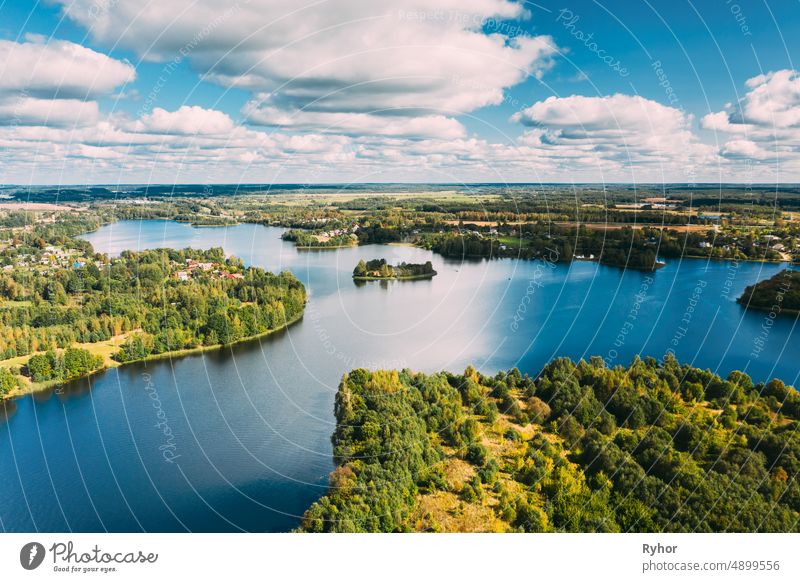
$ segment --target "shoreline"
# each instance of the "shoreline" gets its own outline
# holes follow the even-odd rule
[[[348,248],[355,248],[361,245],[355,244],[351,245],[347,245],[325,246],[299,246],[295,245],[295,250],[334,250]]]
[[[392,277],[380,277],[358,276],[354,276],[352,277],[354,281],[381,281],[404,280],[416,280],[431,279],[439,273],[434,272],[433,274],[419,275],[410,276]]]
[[[85,234],[95,232],[104,226],[127,220],[150,220],[168,222],[174,222],[188,225],[194,228],[229,228],[235,226],[243,226],[251,224],[277,228],[289,229],[290,227],[279,225],[267,225],[259,221],[241,221],[231,225],[210,225],[196,224],[186,221],[181,221],[171,218],[142,218],[136,219],[130,218],[116,219],[102,224],[96,229],[76,236],[79,238]],[[685,259],[736,262],[748,262],[774,264],[800,265],[791,260],[785,259],[736,258],[730,257],[715,257],[700,255],[692,255],[684,254],[673,259],[681,261]],[[525,258],[517,256],[501,256],[467,255],[453,256],[443,255],[414,242],[390,242],[386,243],[367,243],[371,244],[383,244],[389,246],[408,246],[430,251],[446,259],[500,259],[537,260],[537,258]],[[367,246],[357,243],[350,245],[322,246],[299,246],[295,245],[295,249],[304,251],[315,250],[334,250]],[[574,259],[570,261],[558,261],[568,263],[574,261],[601,262],[596,259]],[[650,271],[647,269],[640,269],[633,267],[626,267],[635,270]],[[653,271],[660,269],[663,265],[657,266]],[[605,264],[608,266],[623,267]]]
[[[216,344],[208,346],[200,346],[150,355],[144,358],[122,362],[114,360],[112,364],[104,366],[79,377],[68,380],[51,380],[39,383],[30,382],[25,386],[0,397],[0,403],[56,388],[72,382],[89,378],[99,373],[132,364],[167,359],[178,358],[230,347],[257,340],[277,332],[285,330],[302,319],[305,314],[305,307],[303,312],[291,319],[286,321],[282,326],[262,332],[258,334],[244,338],[228,344]]]
[[[737,304],[746,311],[752,310],[764,313],[772,313],[774,305],[768,307],[751,304],[747,304],[742,301],[743,296],[736,300]],[[800,313],[800,309],[787,309],[782,308],[776,313],[776,317],[780,317],[782,315],[793,316],[797,317]]]

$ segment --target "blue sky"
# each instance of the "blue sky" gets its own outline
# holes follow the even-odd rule
[[[368,8],[353,0],[299,3],[282,0],[176,0],[161,8],[146,0],[52,0],[42,3],[7,1],[0,4],[0,67],[6,68],[0,91],[0,183],[263,181],[720,181],[800,182],[800,64],[800,1],[592,1],[521,3],[504,0],[390,0]]]

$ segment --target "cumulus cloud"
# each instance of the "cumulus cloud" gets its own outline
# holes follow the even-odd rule
[[[85,27],[98,42],[129,47],[145,59],[168,60],[181,55],[207,80],[229,87],[237,87],[253,92],[253,98],[243,110],[252,123],[285,128],[335,127],[342,133],[366,131],[381,135],[431,136],[440,131],[440,137],[451,138],[463,132],[451,117],[502,101],[503,91],[530,76],[539,76],[550,67],[557,49],[549,37],[512,34],[498,23],[531,17],[521,2],[502,0],[384,0],[380,2],[341,0],[300,4],[293,0],[255,0],[233,3],[210,0],[176,0],[168,4],[137,0],[115,3],[95,0],[61,0],[65,14]],[[401,118],[422,120],[408,125]],[[487,33],[487,22],[497,23]]]
[[[733,114],[734,122],[768,127],[772,126],[784,128],[800,127],[800,74],[793,70],[782,70],[757,76],[747,80],[746,85],[750,90],[743,101],[741,108]]]
[[[766,160],[774,157],[774,153],[770,152],[755,142],[745,139],[735,139],[727,142],[721,147],[720,152],[724,157],[732,159],[741,159]]]
[[[226,114],[220,111],[207,109],[197,106],[182,106],[177,110],[172,112],[156,107],[150,114],[145,114],[138,120],[130,126],[130,130],[142,133],[185,135],[215,135],[226,134],[232,131],[235,126],[233,120]]]
[[[41,175],[74,182],[155,181],[423,181],[688,181],[711,179],[743,158],[764,162],[797,154],[800,125],[799,73],[785,70],[752,78],[742,102],[703,118],[702,127],[731,136],[721,148],[703,144],[693,132],[694,118],[682,111],[636,95],[550,97],[534,103],[511,118],[523,127],[521,137],[498,144],[469,134],[457,117],[487,106],[502,104],[506,89],[547,71],[559,49],[549,37],[518,34],[512,23],[532,17],[521,0],[331,0],[306,4],[288,0],[177,0],[162,4],[147,0],[52,0],[61,4],[66,16],[83,26],[100,46],[129,48],[146,61],[187,62],[204,80],[247,91],[240,124],[224,111],[188,104],[175,108],[156,107],[132,119],[123,113],[101,114],[95,100],[102,96],[135,95],[136,88],[126,86],[136,75],[131,65],[73,43],[29,37],[23,42],[0,41],[0,60],[12,66],[0,79],[0,171],[10,182],[42,181]]]
[[[86,101],[75,99],[45,99],[31,98],[20,95],[5,99],[0,98],[0,125],[35,125],[44,124],[54,126],[65,126],[88,125],[95,123],[100,115],[97,103],[93,101]]]
[[[421,115],[412,117],[363,113],[296,111],[290,113],[274,107],[255,106],[251,102],[245,106],[244,112],[249,122],[259,125],[280,127],[286,129],[305,131],[309,130],[330,133],[360,135],[400,136],[414,138],[437,137],[441,139],[451,139],[463,137],[466,132],[462,124],[455,119],[441,115]]]
[[[0,39],[0,60],[3,64],[3,73],[0,77],[0,92],[24,92],[29,95],[44,98],[87,98],[106,93],[135,78],[135,69],[128,63],[117,60],[78,44],[58,39],[47,40],[32,35],[27,41],[21,43]]]
[[[99,108],[93,98],[110,92],[135,78],[135,69],[128,63],[120,61],[72,42],[54,39],[48,40],[31,35],[23,42],[0,40],[0,63],[4,64],[0,78],[0,125],[86,125],[98,122]]]
[[[537,103],[513,116],[512,120],[531,128],[519,141],[529,147],[532,154],[559,160],[566,165],[589,164],[612,173],[627,167],[655,166],[673,175],[676,170],[691,171],[692,167],[706,164],[713,160],[713,148],[699,142],[691,129],[692,117],[679,110],[639,96],[617,94],[609,96],[589,97],[584,96],[552,97]]]
[[[793,70],[781,70],[756,76],[746,82],[748,91],[738,103],[728,105],[725,110],[709,114],[703,117],[700,125],[705,129],[728,135],[732,138],[719,149],[722,156],[733,159],[747,159],[757,162],[767,162],[782,165],[785,170],[800,169],[800,72]]]

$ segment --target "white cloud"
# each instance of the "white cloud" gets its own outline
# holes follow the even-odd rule
[[[679,110],[639,96],[616,94],[611,96],[599,97],[588,97],[575,95],[561,98],[553,96],[535,104],[515,115],[513,119],[529,126],[541,126],[559,129],[571,135],[583,137],[599,132],[604,135],[632,136],[687,129],[690,120]]]
[[[752,77],[745,83],[749,90],[737,104],[728,104],[724,111],[712,113],[702,117],[701,126],[705,129],[733,136],[720,149],[721,155],[731,159],[745,159],[773,164],[784,173],[800,170],[800,72],[792,70],[782,70]]]
[[[93,98],[110,92],[135,78],[135,72],[132,66],[72,42],[54,39],[46,41],[39,37],[31,36],[24,42],[0,41],[0,125],[29,125],[78,126],[95,124],[99,118],[99,108]]]
[[[220,111],[207,109],[197,106],[182,106],[176,111],[172,112],[157,107],[150,113],[144,115],[129,128],[133,131],[143,133],[186,135],[215,135],[226,134],[234,130],[234,122],[228,115]]]
[[[250,122],[259,125],[280,127],[286,129],[332,133],[362,135],[376,135],[413,138],[436,137],[443,139],[451,139],[463,137],[466,132],[462,124],[455,119],[441,115],[422,115],[410,117],[399,115],[382,115],[366,113],[355,113],[296,111],[290,113],[273,107],[264,107],[254,106],[252,102],[245,107],[244,112]]]
[[[378,135],[439,136],[449,138],[463,133],[452,117],[487,105],[500,104],[505,89],[517,84],[530,75],[539,76],[548,68],[557,50],[548,36],[506,36],[498,25],[489,35],[481,27],[489,19],[503,20],[530,17],[521,2],[502,0],[384,0],[375,3],[358,0],[334,0],[305,4],[290,0],[255,0],[233,3],[216,0],[174,0],[168,4],[141,0],[99,3],[95,0],[60,0],[67,15],[88,29],[93,38],[110,46],[119,44],[138,52],[144,59],[161,60],[185,57],[206,80],[251,91],[255,96],[244,110],[252,122],[278,127],[313,129],[335,127],[346,133],[365,131]],[[405,131],[402,117],[421,120]]]
[[[54,0],[101,45],[129,48],[148,61],[185,61],[206,80],[251,92],[242,112],[246,125],[238,124],[228,113],[188,104],[173,110],[157,107],[133,120],[121,114],[102,115],[94,100],[100,95],[137,95],[127,84],[136,75],[131,65],[73,43],[30,38],[21,44],[0,40],[0,59],[14,67],[0,77],[0,172],[6,181],[41,182],[44,175],[61,182],[169,181],[454,181],[694,181],[737,178],[734,166],[742,159],[765,161],[797,159],[800,125],[799,74],[784,70],[748,80],[748,92],[741,103],[703,118],[703,127],[732,136],[721,149],[701,143],[693,131],[694,119],[682,111],[639,96],[628,95],[551,97],[537,102],[512,118],[524,126],[521,138],[497,144],[470,134],[457,118],[485,106],[502,104],[505,90],[547,70],[558,50],[548,36],[513,36],[503,26],[481,26],[488,19],[529,19],[521,1],[491,0],[334,0],[299,4],[294,0],[174,0],[166,4],[143,0]]]
[[[0,77],[0,93],[24,93],[31,96],[45,98],[86,98],[110,92],[117,87],[136,78],[134,68],[128,63],[119,61],[75,43],[54,39],[46,41],[37,37],[32,37],[26,42],[19,43],[0,39],[0,61],[3,65]]]
[[[766,127],[770,126],[784,128],[795,127],[800,128],[800,73],[792,70],[781,70],[749,79],[746,84],[750,90],[747,94],[741,105],[738,122]]]
[[[765,160],[773,158],[775,154],[769,152],[760,145],[752,141],[744,139],[735,139],[725,143],[720,150],[721,155],[727,158],[736,159],[742,159]]]
[[[585,165],[593,166],[600,172],[614,174],[629,168],[635,171],[663,172],[672,176],[683,174],[683,181],[694,181],[690,175],[696,168],[713,162],[714,153],[712,148],[699,142],[691,129],[692,118],[679,110],[639,96],[616,94],[611,96],[589,97],[583,96],[551,97],[515,114],[511,119],[531,128],[520,140],[521,144],[528,147],[531,154],[557,161],[566,167]]]
[[[96,123],[99,117],[99,109],[96,102],[73,99],[42,99],[18,96],[0,100],[0,125],[35,125],[42,124],[54,126],[82,126]]]

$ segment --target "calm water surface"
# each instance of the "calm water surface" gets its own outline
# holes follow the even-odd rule
[[[98,251],[116,254],[126,249],[220,246],[250,263],[273,271],[291,269],[308,287],[311,295],[304,319],[283,333],[236,347],[178,359],[124,366],[50,392],[20,398],[0,410],[0,529],[8,531],[286,531],[296,526],[303,511],[323,493],[332,466],[330,436],[334,426],[333,399],[341,375],[353,367],[408,367],[418,370],[461,370],[470,362],[488,373],[515,366],[532,374],[554,356],[585,357],[601,355],[611,364],[627,364],[636,353],[661,358],[669,348],[683,361],[724,374],[742,368],[759,380],[776,376],[795,384],[800,368],[795,317],[779,318],[764,337],[765,313],[744,311],[734,300],[746,286],[783,268],[775,264],[673,261],[653,275],[582,262],[559,266],[527,261],[449,261],[424,250],[402,246],[371,246],[331,251],[300,251],[280,240],[281,229],[252,225],[203,229],[165,221],[127,221],[104,227],[86,237]],[[350,276],[357,260],[381,257],[392,263],[432,261],[440,275],[429,281],[354,284]],[[767,339],[759,358],[750,356],[757,338]]]

